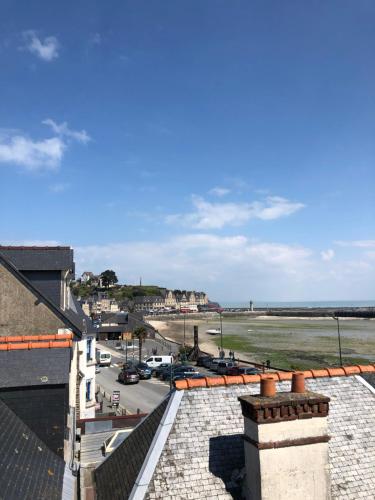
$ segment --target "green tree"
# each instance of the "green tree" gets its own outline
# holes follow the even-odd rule
[[[100,277],[103,285],[104,287],[109,288],[109,286],[114,284],[118,282],[117,276],[113,270],[105,270],[105,271],[101,273]]]
[[[146,339],[147,335],[147,331],[145,327],[141,326],[139,327],[137,327],[133,332],[133,338],[134,338],[138,339],[139,345],[139,360],[141,363],[142,359],[142,349],[143,341]]]

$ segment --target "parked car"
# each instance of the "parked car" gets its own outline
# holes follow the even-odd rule
[[[156,377],[157,378],[161,377],[159,376],[166,370],[171,368],[169,367],[173,366],[169,363],[162,363],[160,366],[154,369],[152,369],[152,375]]]
[[[208,356],[199,356],[196,363],[197,366],[205,366],[204,362],[210,362],[212,360],[212,356],[206,355]]]
[[[118,376],[118,381],[122,383],[127,384],[138,383],[140,379],[139,375],[136,370],[132,368],[128,368],[121,371]]]
[[[218,363],[222,361],[222,359],[220,358],[212,358],[208,365],[208,368],[211,370],[217,371],[216,370]]]
[[[254,367],[240,366],[235,366],[228,369],[226,374],[229,375],[252,375],[262,373],[259,369]]]
[[[142,379],[149,379],[151,378],[152,370],[146,363],[141,362],[136,365],[135,364],[135,369],[137,372],[141,380]]]
[[[173,357],[169,355],[162,355],[158,356],[152,356],[148,358],[145,362],[147,363],[150,368],[156,368],[161,365],[161,364],[166,363],[170,364],[173,363]]]
[[[227,375],[228,373],[227,374],[228,369],[235,367],[236,367],[236,363],[233,361],[220,361],[217,366],[217,368],[216,370],[218,374],[223,375]]]
[[[205,378],[205,375],[197,373],[187,372],[181,372],[183,373],[179,373],[174,376],[173,379],[174,382],[178,380],[189,379],[201,379]]]
[[[171,370],[167,370],[160,376],[161,380],[170,380],[171,376],[173,380],[173,378],[178,375],[185,374],[191,375],[196,374],[198,373],[194,367],[192,366],[185,365],[181,365],[174,368]]]
[[[202,361],[204,367],[209,369],[210,367],[211,361],[214,359],[213,356],[210,356],[206,358]]]

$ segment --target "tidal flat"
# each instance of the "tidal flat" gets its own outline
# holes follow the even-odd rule
[[[233,350],[237,357],[258,362],[264,362],[268,359],[274,368],[295,369],[305,369],[329,366],[340,366],[337,321],[330,318],[309,319],[297,318],[263,317],[252,318],[236,317],[227,318],[223,316],[222,320],[223,332],[223,346],[226,351]],[[339,319],[343,365],[375,363],[375,320],[357,319]],[[219,316],[205,319],[185,319],[185,339],[188,344],[192,344],[193,338],[193,325],[198,325],[200,344],[202,349],[215,354],[218,350],[221,343],[220,335],[212,336],[206,333],[207,329],[220,328]],[[176,320],[152,321],[162,334],[179,342],[183,341],[184,322],[181,318]]]

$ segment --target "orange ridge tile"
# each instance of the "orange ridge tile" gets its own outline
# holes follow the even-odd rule
[[[227,385],[244,384],[244,381],[242,376],[241,375],[235,376],[228,376],[224,375],[225,384]]]
[[[329,375],[328,370],[326,369],[318,369],[316,370],[312,369],[311,371],[313,375],[314,378],[323,377],[328,377]]]
[[[327,372],[328,371],[330,377],[339,376],[345,376],[345,371],[340,367],[336,368],[337,367],[333,368],[327,368]],[[375,369],[374,370],[375,372]]]
[[[219,376],[215,377],[208,377],[206,378],[207,382],[207,387],[225,385],[225,380],[223,376]]]
[[[279,377],[277,372],[272,372],[268,373],[260,374],[260,378],[263,379],[269,379],[271,378],[276,381],[279,381]]]
[[[259,383],[261,379],[260,375],[254,374],[256,375],[243,375],[244,382],[245,384],[250,383]]]
[[[181,390],[188,389],[188,385],[187,380],[179,380],[175,382],[175,387],[177,390]]]
[[[375,372],[375,368],[374,365],[357,365],[361,372],[362,373],[371,372]]]
[[[361,372],[358,366],[349,366],[345,367],[344,365],[343,370],[344,370],[346,375],[349,375],[361,373]]]
[[[191,379],[188,378],[186,379],[189,390],[190,389],[196,387],[206,387],[207,385],[206,378],[202,379]]]

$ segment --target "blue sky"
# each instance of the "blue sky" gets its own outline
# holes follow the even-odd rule
[[[0,6],[0,210],[0,234],[3,243],[64,243],[74,247],[78,271],[113,268],[123,282],[135,283],[141,274],[144,282],[175,288],[205,289],[215,300],[348,300],[373,298],[375,277],[374,191],[375,69],[373,58],[375,47],[375,4],[370,1],[332,1],[328,2],[219,0],[181,1],[169,0],[108,2],[95,5],[91,2],[14,2],[3,0]]]

